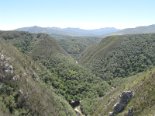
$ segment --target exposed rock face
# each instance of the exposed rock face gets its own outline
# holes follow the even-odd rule
[[[131,91],[125,91],[120,95],[120,98],[119,102],[116,103],[113,108],[113,112],[111,112],[110,111],[109,116],[115,116],[115,114],[117,114],[124,110],[124,109],[133,96],[133,92]],[[131,114],[129,111],[128,115],[129,114],[129,116],[133,116],[131,115],[130,114]],[[132,110],[132,112],[133,112],[133,111]]]
[[[10,74],[9,75],[11,74],[11,76],[14,72],[13,66],[10,64],[9,59],[11,58],[6,57],[4,54],[0,53],[0,71],[1,75],[0,80],[4,80],[6,78],[5,74],[6,75]]]

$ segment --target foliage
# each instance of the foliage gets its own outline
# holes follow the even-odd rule
[[[74,36],[57,36],[55,37],[62,48],[69,54],[73,57],[73,58],[78,59],[81,53],[88,47],[93,45],[94,44],[98,43],[99,40],[100,42],[100,38],[98,37],[89,37],[85,36],[87,37],[84,37],[80,36],[82,37]]]
[[[85,55],[81,57],[81,64],[84,64],[89,67],[92,71],[94,73],[105,80],[109,80],[118,77],[124,77],[135,74],[139,72],[141,72],[149,68],[150,67],[155,65],[155,34],[144,34],[140,35],[130,35],[118,36],[114,36],[108,37],[102,40],[100,44],[91,52],[86,52],[86,54]],[[89,57],[89,60],[84,60],[86,59],[85,56]]]
[[[40,66],[31,59],[31,58],[19,51],[7,41],[5,41],[1,39],[0,44],[0,52],[1,50],[6,57],[7,55],[7,59],[10,59],[10,63],[13,67],[14,71],[13,75],[8,74],[6,75],[3,67],[0,67],[1,82],[0,85],[0,105],[1,103],[0,110],[0,114],[5,115],[22,116],[20,115],[36,116],[34,115],[41,116],[56,115],[60,116],[64,115],[71,116],[75,116],[75,113],[71,107],[63,98],[63,97],[56,95],[52,87],[53,86],[48,86],[42,81],[41,80],[41,72],[45,72],[47,68]],[[6,78],[1,78],[4,77]]]
[[[23,32],[11,32],[11,38],[7,39],[4,39],[8,37],[7,35],[8,32],[4,32],[2,37],[5,41],[3,42],[4,46],[2,47],[7,49],[4,51],[11,52],[7,55],[15,57],[16,61],[13,62],[16,67],[17,74],[21,76],[21,81],[17,84],[24,93],[24,96],[26,93],[30,93],[29,97],[25,100],[23,108],[29,108],[23,111],[28,113],[29,109],[32,114],[45,115],[50,115],[51,112],[56,115],[58,115],[61,113],[64,115],[69,115],[74,114],[72,110],[68,104],[63,98],[64,98],[68,101],[75,100],[81,100],[85,98],[91,98],[102,97],[109,88],[109,85],[104,81],[92,74],[88,69],[84,68],[76,63],[74,59],[69,56],[57,43],[56,41],[49,36],[45,34],[31,34]],[[10,49],[6,47],[5,43],[8,42]],[[15,46],[22,52],[20,52],[11,45]],[[50,108],[44,109],[46,105]],[[19,110],[15,108],[16,114]],[[18,101],[22,101],[21,97]],[[29,48],[31,49],[24,49]],[[52,88],[52,90],[49,89]]]
[[[0,115],[13,115],[17,116],[24,115],[33,116],[37,115],[44,116],[52,115],[61,116],[73,116],[76,114],[68,103],[68,101],[75,100],[81,100],[81,109],[84,114],[89,115],[107,115],[111,111],[113,106],[117,101],[119,96],[123,91],[128,90],[134,91],[134,97],[123,112],[119,115],[125,115],[129,108],[134,107],[134,115],[139,115],[154,114],[154,105],[155,101],[154,97],[155,93],[154,88],[155,87],[154,82],[155,69],[145,72],[145,70],[149,69],[155,65],[155,34],[130,35],[120,36],[113,36],[103,39],[99,44],[89,48],[84,52],[82,53],[80,63],[86,65],[84,67],[77,63],[69,54],[74,55],[72,53],[79,54],[86,48],[85,43],[81,45],[77,40],[72,41],[72,39],[67,41],[61,40],[62,44],[68,53],[63,50],[53,38],[45,34],[31,34],[24,32],[0,32],[0,49],[10,60],[11,65],[14,67],[14,73],[11,75],[4,75],[4,67],[0,67],[0,111]],[[74,44],[78,46],[75,50],[70,48],[75,48]],[[16,80],[12,79],[15,76],[19,78]],[[68,46],[71,40],[72,45]],[[137,74],[134,76],[129,77],[127,76]],[[127,77],[129,78],[118,78],[120,77]]]
[[[65,97],[68,101],[73,100],[80,100],[84,98],[88,97],[92,98],[99,97],[103,96],[107,90],[108,90],[109,86],[106,82],[103,81],[99,78],[95,76],[88,70],[82,67],[75,63],[74,64],[74,60],[68,57],[59,54],[52,57],[48,60],[41,60],[42,63],[50,72],[56,74],[54,75],[58,75],[54,78],[49,77],[51,76],[44,75],[43,77],[44,81],[55,88],[58,94],[60,94]]]
[[[96,101],[96,106],[95,111],[90,115],[96,115],[100,114],[104,115],[108,115],[111,110],[112,112],[112,109],[115,104],[118,100],[119,99],[119,95],[124,91],[128,91],[129,90],[134,92],[134,96],[131,100],[127,106],[124,110],[124,111],[119,114],[119,116],[125,116],[129,109],[133,108],[133,111],[134,115],[139,116],[153,115],[154,114],[155,106],[154,108],[155,96],[154,98],[155,92],[155,88],[154,90],[155,85],[154,82],[155,68],[151,68],[153,69],[150,69],[141,73],[139,73],[133,76],[126,78],[124,78],[123,82],[118,86],[112,90],[101,99],[98,99],[98,101]]]

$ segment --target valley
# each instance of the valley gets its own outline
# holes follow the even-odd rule
[[[154,85],[155,63],[155,34],[153,33],[145,34],[147,33],[135,34],[113,35],[113,33],[105,36],[84,36],[56,35],[45,33],[32,33],[24,31],[0,31],[0,105],[1,103],[0,111],[0,115],[4,115],[19,116],[23,115],[34,116],[47,116],[51,115],[56,116],[74,116],[78,115],[93,116],[116,116],[114,115],[122,116],[126,115],[129,116],[145,116],[154,114],[155,106],[154,107],[155,97]],[[118,96],[129,96],[124,92],[132,92],[132,98],[120,97]],[[71,103],[76,101],[77,105]],[[124,99],[125,103],[120,100]],[[123,102],[123,107],[120,106]]]
[[[0,116],[155,116],[155,15],[153,15],[155,10],[155,0],[1,0],[0,3],[0,85]]]

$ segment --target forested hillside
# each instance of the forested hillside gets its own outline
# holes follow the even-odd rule
[[[91,69],[93,73],[102,78],[102,79],[107,81],[112,88],[106,94],[106,95],[101,98],[96,100],[91,108],[91,111],[89,111],[89,115],[93,115],[94,116],[99,115],[108,116],[116,116],[114,115],[123,116],[148,116],[154,114],[155,108],[154,104],[155,98],[154,79],[155,79],[154,75],[155,71],[154,67],[155,63],[155,34],[139,34],[137,35],[133,35],[111,36],[103,39],[99,44],[89,48],[82,54],[80,59],[80,63],[86,67]]]
[[[155,65],[155,34],[143,34],[139,35],[133,35],[111,36],[104,39],[96,46],[94,46],[88,49],[82,54],[80,59],[80,63],[83,64],[91,69],[93,73],[105,80],[109,80],[118,77],[124,77],[135,74],[139,72],[141,72]]]
[[[0,5],[0,116],[155,116],[155,15],[153,15],[155,11],[155,0],[1,0]]]
[[[155,34],[142,34],[134,35],[112,36],[105,38],[99,43],[87,48],[81,55],[79,63],[73,58],[74,54],[70,54],[67,50],[62,48],[56,40],[47,34],[31,34],[27,32],[22,32],[8,31],[4,32],[0,31],[0,67],[1,65],[0,73],[1,77],[0,88],[0,105],[1,103],[0,111],[1,115],[13,115],[17,116],[24,115],[40,115],[38,116],[59,115],[74,116],[77,109],[78,109],[79,115],[85,114],[86,115],[109,115],[121,115],[121,116],[129,114],[139,115],[152,114],[154,113],[154,86],[153,82],[154,76],[155,55],[154,51],[155,47]],[[78,104],[76,107],[71,103],[75,100]],[[122,95],[127,96],[128,97],[118,97]],[[69,44],[72,39],[71,40],[67,40]],[[125,100],[125,103],[121,104]]]
[[[0,36],[2,40],[10,44],[10,45],[14,45],[21,53],[19,54],[22,54],[28,57],[30,57],[30,62],[34,62],[34,64],[36,64],[46,69],[44,70],[40,69],[39,74],[41,82],[45,84],[47,87],[52,88],[56,94],[64,99],[69,103],[73,100],[79,101],[83,101],[80,103],[83,104],[83,112],[85,113],[90,112],[84,109],[89,109],[89,111],[91,107],[87,104],[89,104],[90,100],[98,98],[104,96],[105,94],[110,88],[109,84],[92,74],[90,70],[85,68],[81,66],[64,50],[57,43],[54,39],[49,36],[45,34],[32,34],[25,32],[1,32]],[[26,62],[26,66],[24,66],[27,70],[27,64]],[[59,107],[60,106],[56,106],[56,108]]]
[[[2,38],[0,36],[0,90],[0,115],[3,116],[19,116],[23,115],[32,116],[41,116],[56,115],[60,116],[64,115],[68,116],[68,115],[72,116],[75,115],[75,114],[70,105],[65,101],[63,97],[56,95],[53,88],[52,87],[48,87],[42,80],[42,71],[47,71],[45,67],[41,67],[32,60],[32,59],[18,51],[17,48],[16,48]]]
[[[116,86],[115,84],[119,82],[119,83],[116,88],[113,89],[106,95],[101,99],[99,100],[98,101],[94,107],[95,108],[92,108],[93,111],[94,112],[89,115],[95,116],[99,114],[103,116],[107,116],[111,114],[115,111],[115,114],[113,115],[122,116],[153,116],[155,112],[155,88],[154,90],[155,84],[155,69],[153,68],[148,70],[130,77],[122,79],[118,81],[118,79],[115,79],[110,83],[113,84]],[[133,97],[129,100],[125,107],[122,107],[123,104],[118,105],[118,102],[123,92],[130,92],[130,90],[133,94]],[[124,96],[126,97],[122,98],[122,102],[124,99],[124,101],[128,99],[128,96]]]
[[[84,50],[88,49],[86,48],[93,45],[99,43],[99,42],[101,39],[101,37],[93,37],[87,36],[87,37],[71,36],[64,36],[60,35],[58,36],[52,35],[52,37],[53,37],[57,40],[59,45],[69,54],[75,59],[77,60],[82,52],[84,52]]]

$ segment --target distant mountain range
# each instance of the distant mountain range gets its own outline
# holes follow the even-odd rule
[[[15,30],[20,31],[24,31],[34,33],[46,33],[51,35],[52,34],[57,35],[61,35],[76,36],[102,36],[107,35],[111,33],[113,33],[118,31],[120,30],[113,27],[110,27],[98,29],[87,30],[78,28],[66,28],[50,27],[44,27],[46,28],[37,26],[33,26],[31,27],[25,27],[17,29]]]
[[[105,116],[114,116],[118,115],[123,116],[153,116],[155,113],[155,41],[155,33],[153,33],[153,29],[154,25],[134,28],[134,34],[132,35],[132,29],[121,33],[126,35],[116,35],[105,37],[99,42],[95,43],[99,37],[89,36],[73,36],[57,35],[57,39],[51,35],[41,33],[35,34],[27,32],[9,31],[0,31],[0,107],[0,116],[19,116],[23,115],[36,116],[80,116],[86,115],[91,116],[96,116],[100,115]],[[150,34],[136,34],[138,33],[152,33]]]
[[[142,34],[151,33],[155,33],[155,24],[147,26],[141,26],[133,28],[127,28],[113,33],[113,35],[119,35],[132,34]]]
[[[113,27],[109,27],[97,29],[88,30],[77,28],[66,28],[50,27],[42,27],[36,26],[28,27],[24,27],[16,29],[18,31],[24,31],[32,33],[46,33],[52,35],[57,35],[74,36],[102,36],[113,35],[117,35],[134,34],[140,34],[151,33],[155,33],[155,24],[147,26],[141,26],[133,28],[129,28],[123,29],[121,30]]]

